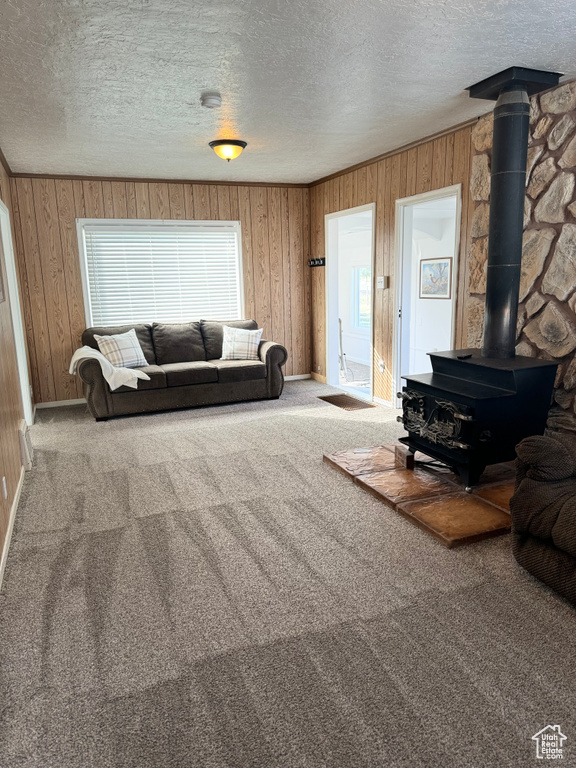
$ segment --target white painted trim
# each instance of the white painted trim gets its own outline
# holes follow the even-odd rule
[[[36,409],[44,409],[75,405],[86,404],[86,398],[80,398],[78,399],[74,399],[58,401],[54,401],[38,403],[36,405]]]
[[[12,233],[9,210],[5,204],[0,200],[0,231],[2,238],[2,247],[6,268],[7,284],[6,288],[10,306],[17,361],[19,384],[24,419],[29,426],[34,423],[34,413],[28,371],[27,345],[22,317],[17,272],[12,239]]]
[[[325,362],[326,382],[330,385],[348,392],[348,388],[343,389],[336,384],[330,384],[330,311],[331,307],[330,296],[330,260],[329,255],[330,247],[329,224],[332,220],[364,211],[371,211],[372,230],[371,245],[372,298],[370,340],[370,397],[359,393],[358,397],[369,402],[373,399],[374,383],[374,325],[375,287],[376,283],[375,268],[376,211],[376,202],[335,212],[325,215],[325,256],[326,260],[325,275],[325,308],[326,334],[325,338],[326,358]]]
[[[3,578],[5,570],[8,553],[11,541],[16,514],[20,498],[24,480],[25,472],[24,467],[22,467],[20,476],[10,513],[7,531],[0,562],[0,590],[1,590]]]
[[[122,219],[108,219],[76,218],[76,224],[85,313],[86,328],[93,327],[89,285],[84,226],[105,226],[132,227],[142,229],[155,229],[159,227],[193,229],[233,229],[237,236],[238,258],[238,285],[240,312],[241,318],[247,319],[246,315],[243,274],[242,231],[241,222],[237,220],[170,220]]]
[[[392,408],[394,407],[390,401],[387,401],[381,398],[374,396],[373,398],[373,402],[386,407]]]
[[[394,299],[392,361],[392,396],[391,407],[401,408],[401,400],[394,395],[401,390],[400,367],[400,353],[401,339],[399,317],[399,313],[403,283],[403,253],[404,211],[405,207],[446,197],[456,196],[456,220],[452,282],[452,292],[454,299],[452,315],[452,336],[451,345],[454,349],[456,331],[458,291],[458,276],[460,256],[460,240],[462,209],[462,183],[454,185],[408,197],[397,199],[395,203],[395,248],[394,259],[396,282],[394,293]]]
[[[288,381],[310,379],[312,378],[311,374],[298,374],[300,375],[295,375],[285,376],[283,380]]]

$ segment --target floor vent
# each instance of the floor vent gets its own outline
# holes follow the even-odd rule
[[[319,399],[329,403],[345,410],[350,411],[360,410],[375,407],[375,406],[367,402],[358,399],[349,395],[342,394],[340,395],[334,395],[319,397]]]

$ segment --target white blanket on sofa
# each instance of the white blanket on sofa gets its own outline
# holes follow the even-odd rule
[[[141,370],[115,366],[99,351],[87,346],[83,346],[75,351],[72,357],[70,365],[70,374],[75,374],[79,363],[83,360],[89,358],[97,359],[101,367],[103,375],[110,387],[112,391],[117,389],[122,386],[126,386],[135,389],[138,387],[138,379],[149,380],[149,376]]]

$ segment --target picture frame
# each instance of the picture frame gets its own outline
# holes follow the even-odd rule
[[[431,258],[419,260],[419,299],[440,299],[449,300],[452,296],[452,257],[444,257],[440,258]]]

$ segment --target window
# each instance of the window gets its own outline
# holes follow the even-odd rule
[[[371,267],[356,267],[352,269],[352,327],[359,329],[369,329],[371,325]]]
[[[196,222],[109,220],[78,220],[78,224],[87,324],[92,327],[147,322],[183,322],[207,318],[227,320],[242,319],[243,313],[242,277],[240,246],[240,226],[238,222]]]

